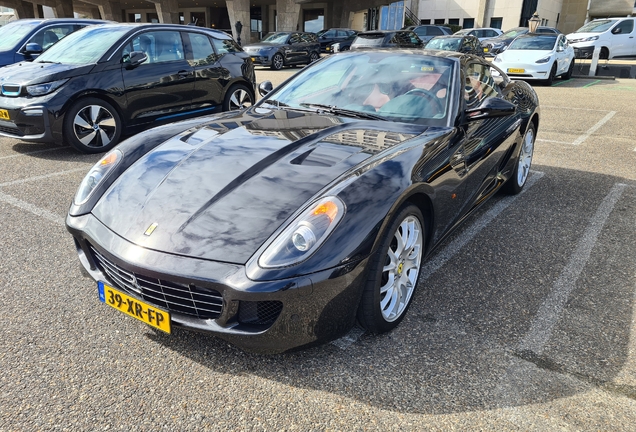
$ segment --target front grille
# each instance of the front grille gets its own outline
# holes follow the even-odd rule
[[[6,83],[1,86],[1,90],[3,95],[8,96],[16,96],[20,95],[21,91],[21,85],[17,84],[10,84]]]
[[[6,126],[1,126],[0,124],[0,132],[1,132],[14,136],[21,137],[25,135],[17,128],[10,127]]]
[[[188,285],[149,277],[129,271],[114,263],[101,254],[91,246],[91,251],[100,270],[110,280],[106,281],[128,293],[167,311],[195,316],[201,319],[214,319],[219,317],[223,308],[223,299],[220,293],[214,290],[203,289],[192,284]]]

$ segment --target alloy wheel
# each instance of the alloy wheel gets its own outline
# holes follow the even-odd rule
[[[252,106],[253,103],[251,95],[244,89],[236,89],[232,94],[230,98],[229,109],[232,110],[236,110]]]
[[[105,147],[110,143],[116,134],[117,130],[116,121],[112,113],[102,106],[98,105],[89,105],[79,110],[73,121],[73,127],[76,138],[84,145],[88,147]]]
[[[382,273],[382,278],[380,290],[380,307],[383,318],[388,322],[393,322],[400,317],[408,305],[417,283],[423,250],[423,239],[421,223],[415,216],[409,215],[402,222],[394,234],[389,247]]]
[[[532,160],[534,147],[534,132],[532,128],[529,128],[524,138],[521,149],[518,161],[517,178],[517,183],[520,187],[524,185],[528,177]]]

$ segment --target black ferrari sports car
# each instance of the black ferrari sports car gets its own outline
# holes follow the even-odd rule
[[[270,82],[260,84],[261,101],[248,109],[174,123],[143,132],[125,141],[103,157],[82,180],[65,221],[74,238],[81,264],[96,282],[99,300],[166,333],[176,326],[210,332],[250,352],[275,353],[330,340],[347,332],[357,321],[374,334],[391,330],[401,322],[412,300],[420,270],[427,256],[447,235],[498,190],[520,193],[528,177],[539,120],[538,98],[528,83],[510,81],[500,70],[496,81],[491,73],[495,67],[479,57],[453,52],[417,50],[376,50],[339,53],[312,64],[273,90]]]

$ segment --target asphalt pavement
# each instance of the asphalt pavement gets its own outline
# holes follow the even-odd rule
[[[370,335],[357,328],[338,341],[298,352],[274,356],[249,355],[215,337],[178,330],[168,337],[98,302],[96,284],[82,276],[72,239],[64,227],[64,215],[80,181],[99,156],[81,155],[69,148],[0,138],[0,322],[3,330],[0,345],[0,430],[254,430],[634,430],[636,423],[636,149],[633,124],[636,80],[575,79],[537,88],[541,104],[541,116],[532,172],[526,190],[516,197],[496,195],[458,230],[424,265],[410,311],[397,330],[381,336]],[[256,78],[280,83],[296,71],[258,69]]]

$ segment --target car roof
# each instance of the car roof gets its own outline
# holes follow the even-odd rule
[[[67,23],[115,23],[115,21],[111,21],[98,19],[78,18],[31,18],[27,19],[22,19],[11,22],[16,23],[36,23],[40,24]]]
[[[105,24],[101,24],[100,27],[114,28],[121,29],[119,28],[140,29],[154,28],[157,29],[168,29],[184,31],[196,31],[204,33],[212,34],[222,39],[232,39],[232,37],[223,31],[204,27],[192,26],[185,26],[181,24],[153,23],[116,23],[110,22]],[[281,31],[276,33],[282,33]]]

